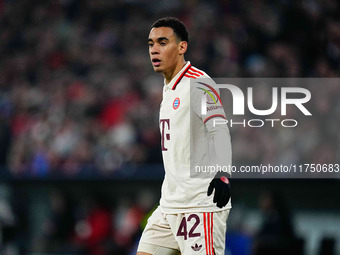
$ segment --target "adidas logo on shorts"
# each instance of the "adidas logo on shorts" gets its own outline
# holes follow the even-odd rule
[[[198,246],[196,242],[195,246],[191,246],[191,248],[195,251],[199,251],[202,247],[202,245],[200,245]]]

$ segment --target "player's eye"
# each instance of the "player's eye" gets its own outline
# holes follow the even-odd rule
[[[151,47],[155,44],[152,43],[149,43],[148,46]]]
[[[160,44],[161,46],[165,46],[167,44],[165,42],[161,42]]]

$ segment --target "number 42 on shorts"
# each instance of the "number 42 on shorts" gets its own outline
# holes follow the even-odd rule
[[[195,231],[200,222],[200,219],[198,215],[196,214],[190,214],[187,219],[186,219],[185,215],[182,219],[177,232],[177,236],[183,236],[186,241],[189,236],[189,238],[193,237],[197,237],[201,236],[201,233],[197,232],[199,233],[195,232]],[[187,229],[187,222],[189,222],[192,221],[194,222],[188,233]]]

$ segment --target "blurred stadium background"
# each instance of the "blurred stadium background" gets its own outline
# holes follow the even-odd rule
[[[158,18],[165,16],[176,16],[184,21],[190,33],[190,46],[186,59],[214,77],[306,77],[335,78],[340,76],[340,35],[339,2],[334,0],[222,1],[172,1],[126,0],[116,1],[94,0],[0,0],[0,255],[37,254],[133,254],[147,215],[158,203],[163,172],[159,143],[158,116],[163,81],[160,75],[153,72],[148,56],[147,38],[151,24]],[[277,249],[289,254],[340,254],[340,181],[335,179],[247,180],[233,181],[233,209],[228,221],[227,254],[280,254]],[[281,133],[273,139],[274,131],[260,132],[256,129],[244,128],[231,129],[235,164],[248,164],[292,162],[297,163],[340,163],[340,86],[330,88],[325,86],[312,100],[313,118],[306,122],[297,133]]]

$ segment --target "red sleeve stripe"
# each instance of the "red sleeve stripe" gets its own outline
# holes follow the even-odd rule
[[[172,90],[174,90],[183,77],[189,69],[191,66],[191,64],[188,65],[188,66],[178,78],[172,88]]]
[[[204,73],[193,67],[191,67],[191,71],[198,73],[201,75],[204,75]]]
[[[190,69],[186,72],[189,74],[197,77],[202,76],[200,74],[189,71],[192,69]]]
[[[224,115],[220,114],[214,114],[216,115],[212,115],[208,117],[204,120],[204,124],[209,120],[213,118],[220,117],[224,119],[226,119],[226,117]]]
[[[183,76],[190,78],[196,79],[197,77],[198,76],[193,76],[186,74]]]

